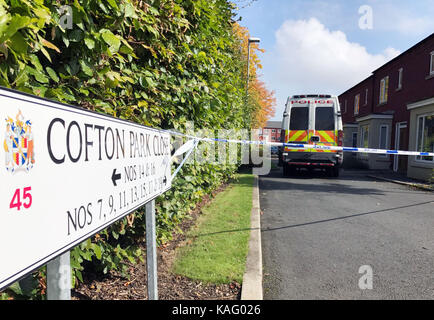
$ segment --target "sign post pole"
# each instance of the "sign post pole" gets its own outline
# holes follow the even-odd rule
[[[49,262],[47,265],[47,300],[71,300],[71,280],[70,257],[70,253],[68,250],[67,252]]]
[[[146,236],[147,258],[147,282],[148,300],[158,300],[158,292],[157,269],[156,240],[156,232],[155,209],[155,200],[146,203],[145,209],[146,213]]]

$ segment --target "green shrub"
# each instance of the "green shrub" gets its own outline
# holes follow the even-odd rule
[[[145,1],[127,0],[93,0],[71,1],[73,24],[72,29],[62,29],[59,8],[68,3],[56,0],[36,0],[30,1],[0,0],[0,85],[54,100],[75,105],[152,127],[184,129],[188,121],[192,121],[196,128],[250,128],[252,114],[244,103],[245,81],[242,77],[245,60],[241,56],[239,42],[232,30],[232,4],[226,0],[149,0]],[[237,165],[191,164],[184,166],[173,183],[173,188],[156,200],[158,242],[168,241],[177,225],[201,199],[234,174]],[[137,244],[137,239],[142,239],[145,231],[143,209],[136,212],[133,225],[125,218],[72,250],[71,256],[74,278],[81,280],[85,261],[91,262],[97,270],[105,273],[111,270],[126,271],[126,261],[134,262],[142,256]]]

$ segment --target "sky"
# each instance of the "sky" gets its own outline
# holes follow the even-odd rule
[[[269,90],[275,91],[276,102],[276,114],[271,120],[281,120],[287,97],[296,94],[305,94],[318,93],[339,95],[366,78],[377,68],[411,47],[434,32],[434,0],[327,0],[233,0],[237,7],[235,20],[240,19],[239,24],[248,28],[251,37],[261,38],[260,47],[266,51],[257,53],[263,67],[259,70],[260,78]]]

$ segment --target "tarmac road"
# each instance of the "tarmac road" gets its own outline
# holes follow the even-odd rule
[[[414,190],[408,187],[388,182],[379,182],[367,177],[363,171],[342,172],[340,178],[330,178],[320,172],[311,174],[303,173],[284,179],[281,170],[274,170],[267,176],[259,176],[260,193],[262,250],[264,271],[264,299],[434,299],[434,192]],[[369,289],[370,280],[369,267],[372,272],[372,289]]]

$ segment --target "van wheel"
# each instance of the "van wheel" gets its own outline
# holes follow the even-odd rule
[[[289,168],[288,164],[284,163],[282,163],[283,169],[283,176],[285,177],[289,176]]]
[[[279,157],[277,166],[280,167],[282,167],[283,163],[282,159]]]
[[[283,176],[287,177],[293,174],[295,169],[291,166],[286,163],[283,163]]]
[[[340,168],[338,166],[334,166],[331,170],[331,176],[334,177],[339,177],[340,172]]]

